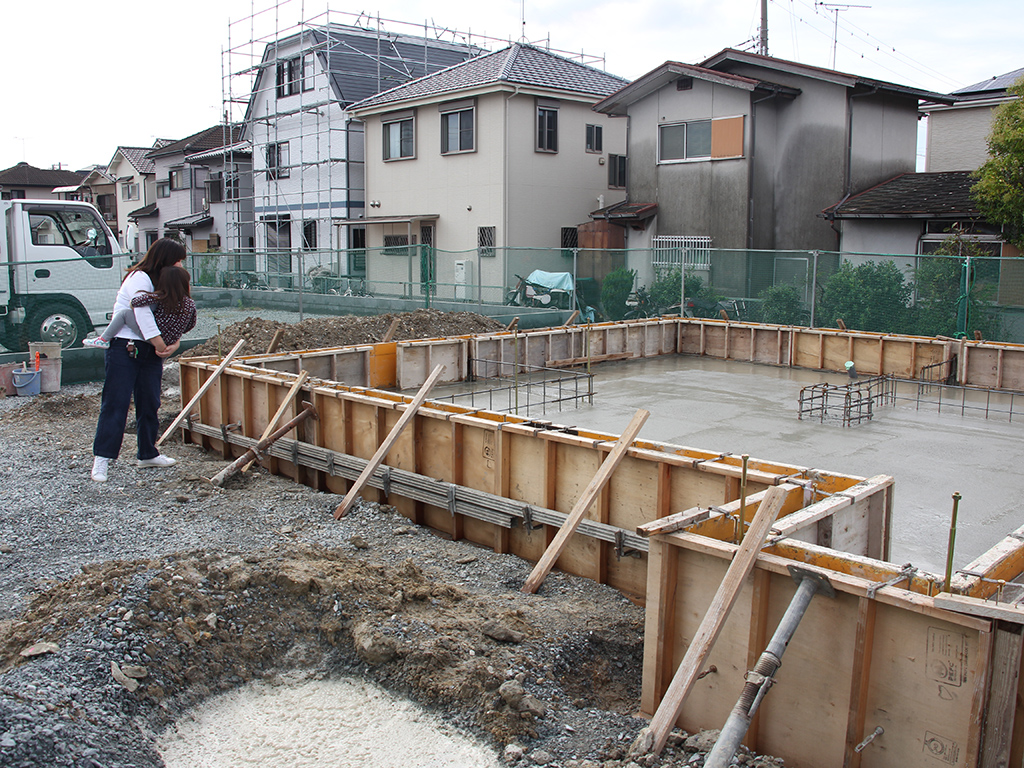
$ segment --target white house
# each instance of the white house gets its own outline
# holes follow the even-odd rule
[[[625,198],[626,121],[593,112],[592,105],[628,84],[624,79],[519,42],[352,104],[351,113],[366,123],[366,192],[371,210],[362,219],[351,218],[341,223],[350,227],[366,226],[368,252],[367,279],[393,283],[406,245],[423,244],[449,253],[432,265],[425,260],[415,266],[433,270],[433,275],[420,273],[417,282],[430,277],[439,285],[502,287],[510,278],[505,260],[515,248],[513,270],[525,275],[534,267],[556,272],[573,268],[557,248],[571,255],[579,225],[587,222],[589,212]],[[479,274],[466,275],[466,262],[476,265]]]

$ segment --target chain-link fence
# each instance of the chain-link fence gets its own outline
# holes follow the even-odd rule
[[[260,306],[258,291],[274,291],[300,308],[305,295],[327,296],[343,313],[349,297],[374,297],[380,301],[348,302],[361,311],[388,311],[418,306],[473,309],[505,305],[581,311],[585,319],[616,319],[678,313],[682,298],[687,316],[727,317],[733,320],[830,327],[890,333],[979,337],[990,340],[1024,342],[1024,258],[999,258],[973,243],[952,240],[936,253],[917,255],[711,249],[700,237],[655,248],[625,250],[480,248],[469,251],[445,251],[422,245],[395,245],[374,249],[189,254],[186,264],[194,286],[240,290],[246,304]],[[103,321],[126,267],[138,256],[129,254],[57,261],[3,264],[4,280],[14,290],[1,298],[8,311],[0,331],[9,335],[14,322],[27,326],[30,336],[59,309],[83,326]]]

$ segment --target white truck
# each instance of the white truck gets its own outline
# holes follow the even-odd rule
[[[63,347],[79,346],[90,331],[107,323],[127,264],[127,257],[121,255],[117,240],[93,205],[81,202],[38,199],[0,200],[0,343],[10,351],[26,351],[30,341],[60,342]]]

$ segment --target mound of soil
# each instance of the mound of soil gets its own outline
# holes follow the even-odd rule
[[[398,325],[391,340],[398,341],[490,332],[503,329],[504,325],[491,318],[471,312],[445,312],[429,309],[420,309],[413,312],[365,316],[315,317],[290,325],[253,316],[225,328],[220,335],[186,352],[185,356],[225,355],[241,337],[247,339],[246,354],[265,353],[279,328],[284,331],[277,348],[279,352],[336,347],[355,344],[377,343],[383,340],[394,320],[398,319]]]

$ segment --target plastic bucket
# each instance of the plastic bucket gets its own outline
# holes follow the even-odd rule
[[[40,370],[41,374],[39,391],[46,393],[59,391],[61,382],[62,369],[61,350],[61,344],[52,342],[29,342],[29,366],[33,365],[37,351],[40,357]]]
[[[31,370],[14,370],[12,373],[13,382],[18,396],[32,396],[40,394],[41,371]]]

